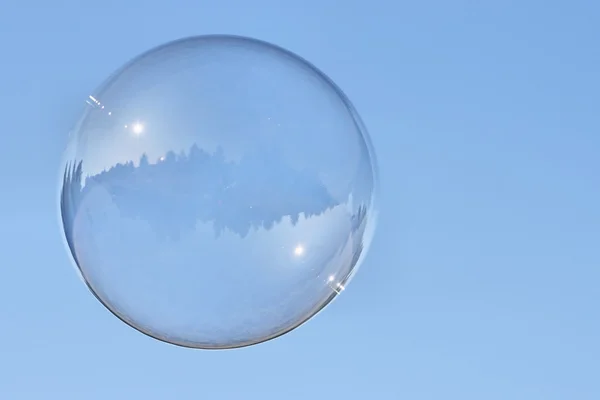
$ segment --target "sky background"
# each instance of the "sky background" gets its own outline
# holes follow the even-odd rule
[[[600,55],[600,5],[592,1],[439,1],[399,2],[390,0],[281,2],[272,0],[246,1],[48,1],[7,0],[0,4],[0,169],[2,188],[0,199],[0,393],[1,399],[329,399],[539,400],[600,398],[600,290],[600,123],[598,118]],[[334,304],[298,330],[272,342],[241,350],[214,352],[193,351],[155,342],[119,322],[90,295],[75,273],[62,242],[56,209],[58,170],[62,149],[87,95],[114,70],[138,53],[175,38],[208,33],[242,34],[269,41],[300,54],[326,72],[352,99],[370,131],[379,161],[381,181],[381,220],[367,259],[349,288]]]

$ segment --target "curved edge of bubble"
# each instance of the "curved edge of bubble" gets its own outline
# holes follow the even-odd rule
[[[308,67],[322,79],[339,95],[353,119],[363,140],[369,156],[373,181],[373,190],[368,214],[370,217],[365,230],[363,254],[359,258],[349,274],[345,279],[346,285],[352,280],[367,256],[374,236],[379,215],[378,200],[380,189],[380,184],[377,159],[373,143],[368,130],[360,115],[347,95],[331,78],[312,63],[295,53],[275,44],[246,36],[229,34],[210,34],[190,36],[168,42],[150,49],[131,59],[111,74],[91,93],[98,96],[112,83],[114,79],[140,60],[158,51],[181,43],[205,40],[237,40],[257,44],[280,52]],[[57,172],[57,187],[55,197],[57,223],[61,232],[63,245],[78,276],[90,292],[102,305],[106,309],[119,320],[136,331],[150,338],[173,346],[198,350],[234,350],[266,343],[292,332],[319,314],[341,294],[333,291],[331,295],[315,306],[314,310],[305,317],[288,327],[282,329],[260,340],[247,341],[225,346],[192,343],[160,336],[133,324],[101,298],[96,292],[75,259],[69,246],[65,232],[61,202],[64,168],[74,151],[72,147],[77,145],[76,140],[73,144],[69,136],[60,161],[60,166]],[[68,136],[75,134],[86,117],[89,109],[85,109],[83,114],[70,132]]]
[[[59,160],[59,167],[57,168],[55,182],[57,183],[55,187],[55,195],[54,199],[55,203],[55,213],[57,226],[59,230],[63,246],[72,267],[81,281],[90,289],[88,283],[83,274],[80,267],[76,261],[68,243],[67,232],[65,231],[63,210],[62,207],[62,192],[64,185],[64,175],[69,160],[73,159],[74,151],[73,147],[77,144],[72,142],[71,136],[75,134],[79,125],[87,113],[83,111],[84,116],[79,119],[74,128],[68,132],[65,146]]]

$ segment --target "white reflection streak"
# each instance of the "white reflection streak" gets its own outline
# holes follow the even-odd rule
[[[87,100],[86,98],[86,103],[94,107],[97,107],[103,110],[105,109],[105,105],[104,105],[97,99],[94,96],[90,95],[89,95]],[[109,110],[108,114],[109,116],[113,114]],[[91,99],[91,103],[90,101]]]
[[[338,294],[345,290],[345,286],[340,282],[334,285],[333,282],[335,281],[335,277],[332,275],[331,277],[330,275],[327,281],[327,282],[331,289],[335,291]]]

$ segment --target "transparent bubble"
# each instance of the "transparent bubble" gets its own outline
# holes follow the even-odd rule
[[[365,255],[375,225],[377,177],[374,156],[368,135],[353,106],[335,84],[308,62],[279,47],[252,39],[232,36],[202,36],[177,41],[152,49],[125,65],[88,97],[85,111],[72,132],[61,171],[60,208],[66,242],[81,275],[92,292],[116,317],[151,337],[181,346],[210,349],[234,348],[260,343],[291,331],[315,315],[341,293]]]

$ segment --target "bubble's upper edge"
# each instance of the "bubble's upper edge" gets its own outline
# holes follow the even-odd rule
[[[258,39],[246,36],[230,34],[207,34],[199,35],[189,36],[169,41],[159,45],[152,47],[132,58],[114,71],[94,90],[94,94],[98,94],[104,91],[109,84],[118,76],[135,64],[147,57],[168,48],[187,43],[206,41],[220,41],[225,40],[249,43],[266,47],[283,53],[305,64],[315,71],[320,72],[316,67],[296,54],[282,47],[272,43]]]

